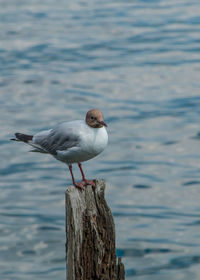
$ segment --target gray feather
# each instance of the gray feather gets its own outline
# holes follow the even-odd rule
[[[43,137],[42,136],[37,138],[34,144],[36,144],[38,145],[45,151],[53,155],[57,155],[57,151],[62,151],[67,150],[73,147],[78,146],[79,141],[79,137],[76,135],[65,133],[63,135],[63,131],[60,131],[56,129],[52,129],[50,133],[47,135]]]

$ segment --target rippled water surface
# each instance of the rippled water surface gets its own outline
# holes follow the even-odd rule
[[[83,165],[88,177],[105,178],[107,182],[106,196],[115,218],[117,240],[117,255],[122,256],[126,269],[127,279],[150,280],[177,280],[200,279],[200,104],[200,15],[200,2],[196,0],[104,1],[64,1],[2,0],[0,12],[0,102],[1,106],[0,115],[1,130],[0,145],[1,160],[0,173],[1,178],[0,213],[0,280],[65,279],[65,231],[64,196],[67,185],[71,184],[70,175],[65,165],[48,156],[30,153],[28,146],[8,141],[15,131],[33,133],[53,126],[58,122],[83,118],[87,110],[93,107],[101,108],[109,127],[109,146],[103,154]],[[80,176],[76,166],[75,171],[76,178]]]

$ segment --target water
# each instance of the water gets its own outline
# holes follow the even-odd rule
[[[96,107],[102,110],[108,123],[109,143],[108,149],[97,158],[82,165],[88,178],[105,178],[107,182],[106,198],[113,212],[116,226],[118,256],[122,256],[126,269],[127,279],[150,280],[177,280],[200,279],[200,207],[199,203],[200,189],[200,152],[199,148],[200,132],[200,96],[199,92],[200,58],[200,3],[196,0],[108,1],[49,1],[2,0],[0,12],[0,102],[1,106],[0,115],[1,128],[0,147],[1,158],[0,235],[0,278],[6,280],[65,279],[65,234],[64,197],[66,186],[71,184],[70,175],[65,165],[48,156],[28,153],[28,146],[8,141],[16,131],[31,133],[54,126],[57,122],[83,118],[88,109]],[[76,178],[81,177],[76,166],[75,171]]]

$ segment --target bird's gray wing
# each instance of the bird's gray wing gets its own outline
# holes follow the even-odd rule
[[[43,149],[47,152],[53,155],[57,155],[57,151],[62,151],[67,150],[73,147],[75,147],[79,145],[79,136],[75,134],[71,131],[66,131],[60,130],[57,128],[53,129],[52,129],[49,134],[44,137],[38,137],[35,142],[37,144]]]

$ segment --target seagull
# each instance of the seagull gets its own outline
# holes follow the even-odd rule
[[[85,120],[78,120],[57,124],[54,128],[47,130],[42,131],[34,135],[30,135],[19,133],[15,133],[15,138],[10,140],[23,142],[33,147],[32,152],[37,152],[41,153],[50,154],[58,160],[67,164],[69,168],[71,174],[73,185],[78,188],[83,189],[87,185],[95,185],[94,180],[86,180],[82,167],[82,162],[89,160],[93,158],[99,154],[106,148],[108,141],[108,135],[106,129],[107,125],[104,121],[102,112],[97,109],[90,109],[86,115]],[[76,182],[72,171],[72,163],[77,163],[79,167],[82,177],[82,182]]]

